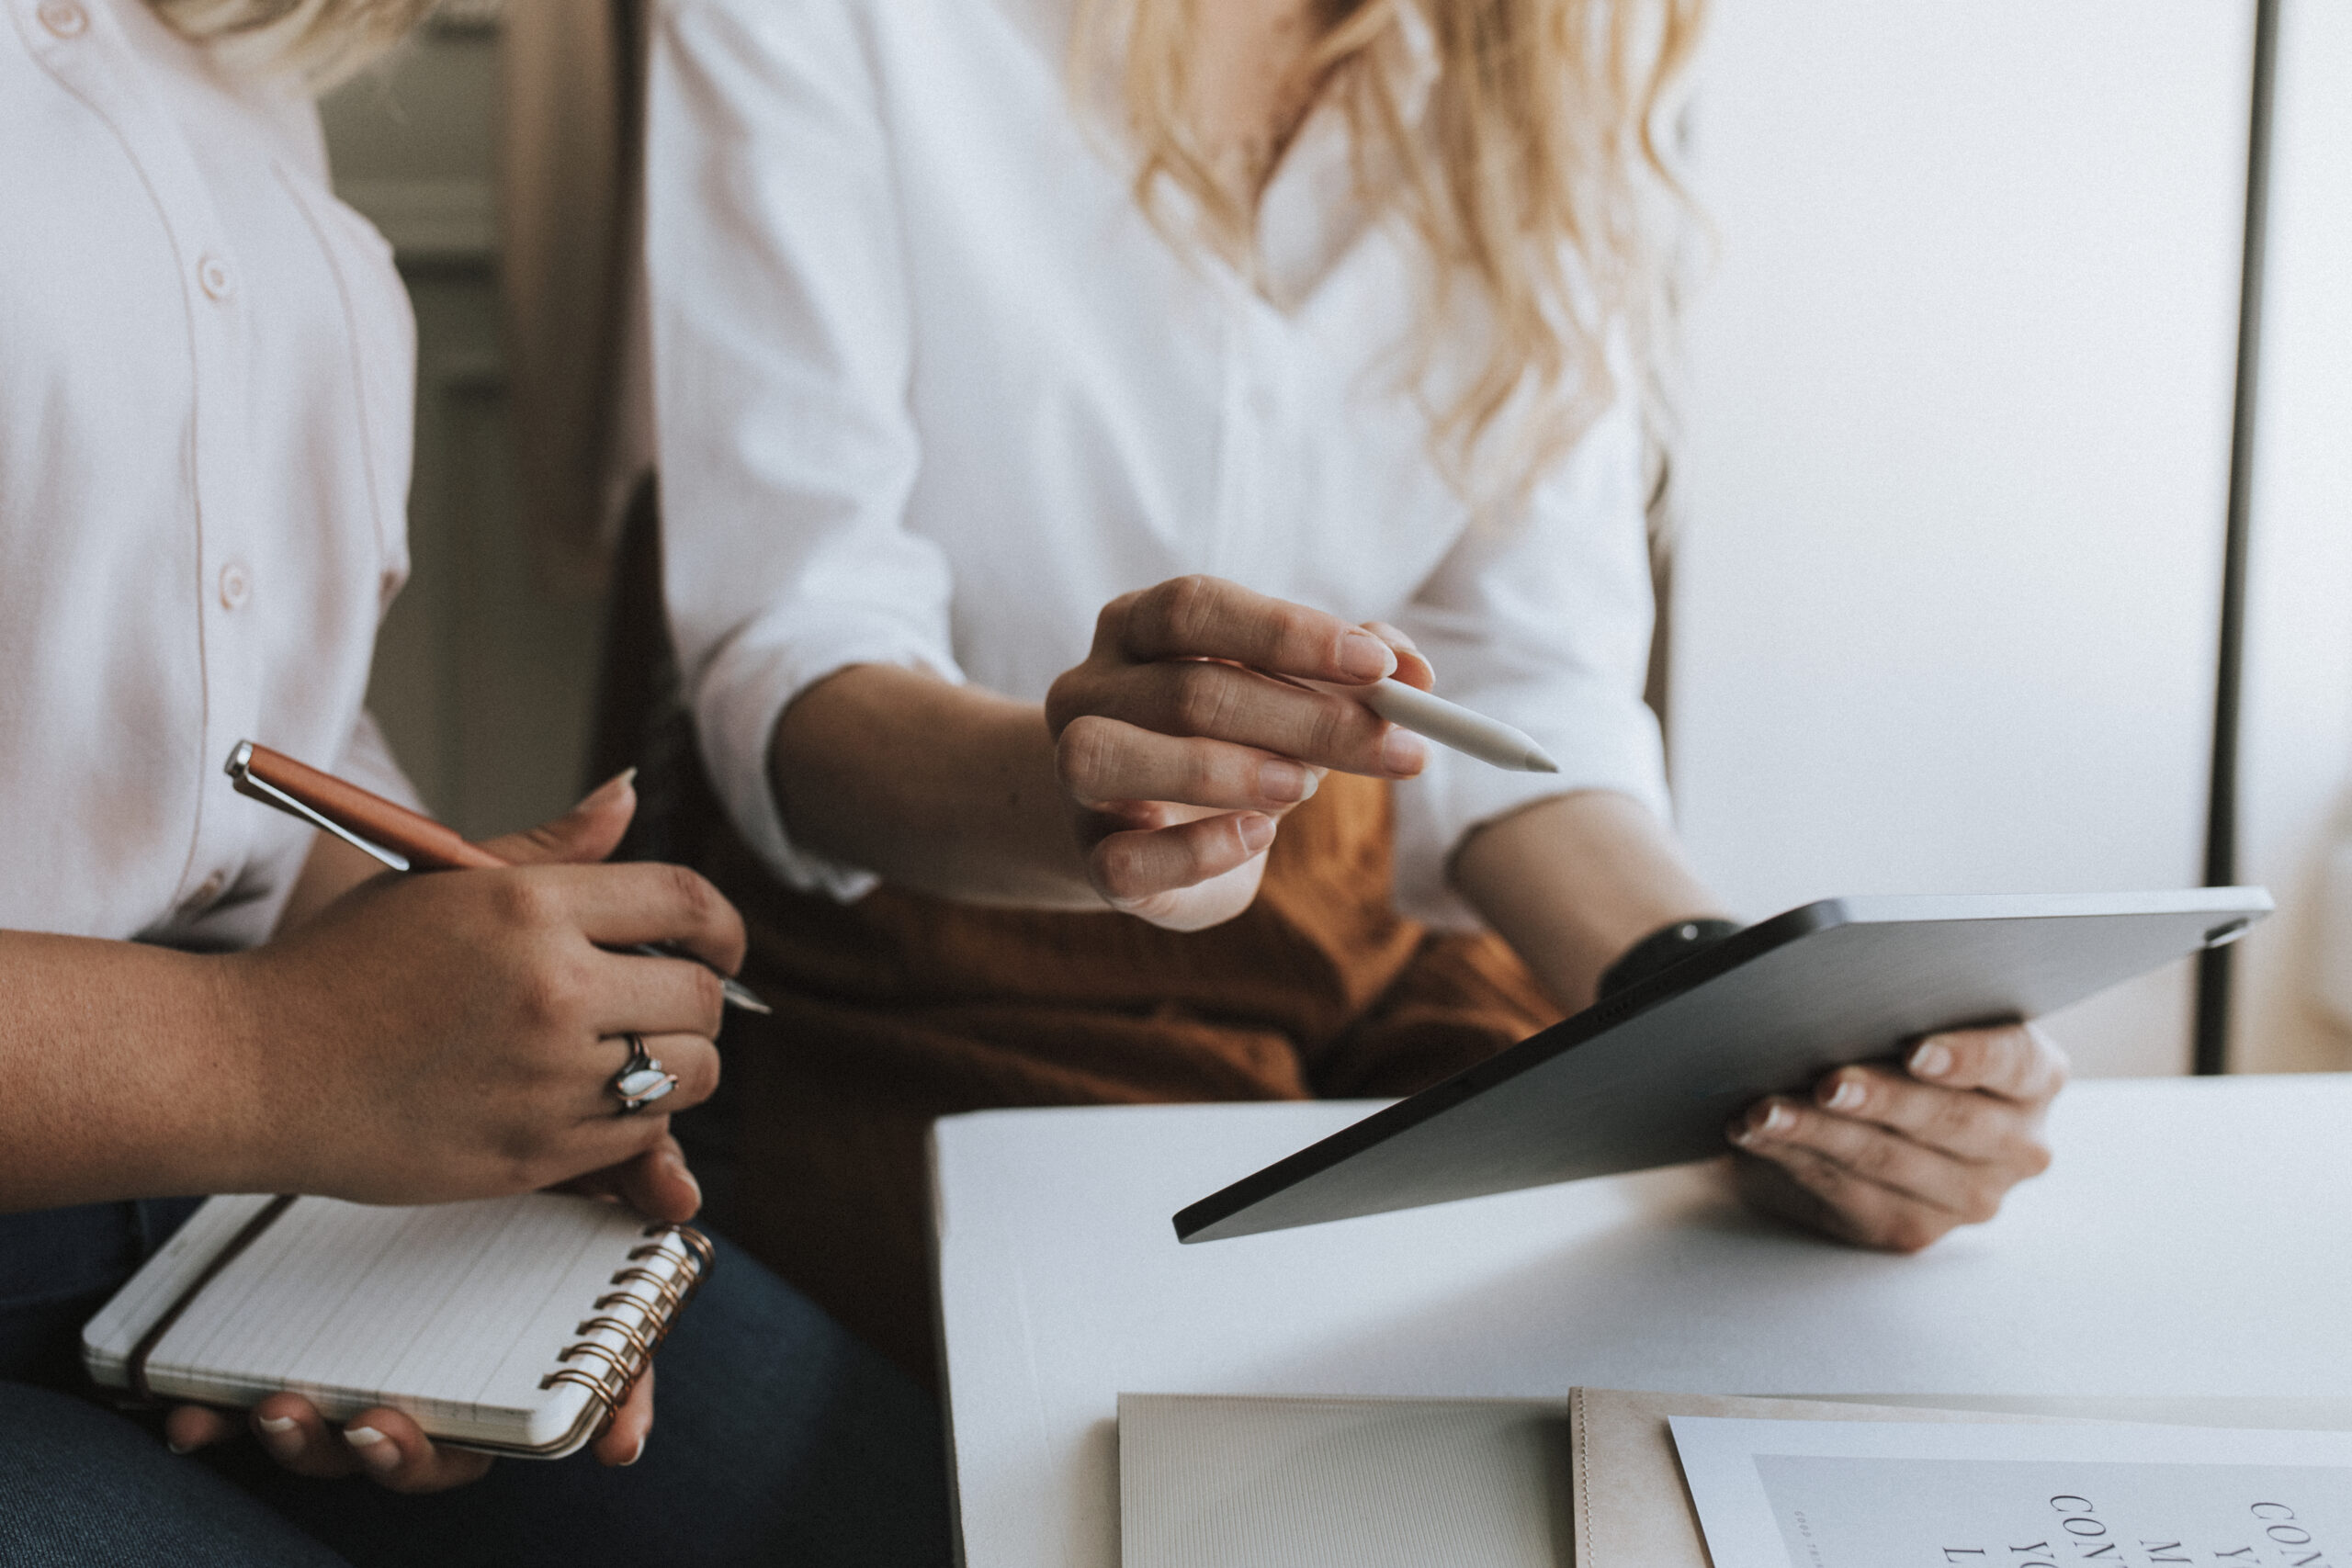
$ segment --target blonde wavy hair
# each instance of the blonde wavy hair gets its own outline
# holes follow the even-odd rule
[[[207,45],[234,66],[253,72],[298,74],[313,91],[322,91],[352,76],[401,40],[432,10],[438,0],[147,0],[153,10],[172,29],[192,41]]]
[[[1425,401],[1431,420],[1431,455],[1467,494],[1516,502],[1622,394],[1615,361],[1646,380],[1672,267],[1661,217],[1682,207],[1681,188],[1659,144],[1661,109],[1697,42],[1704,0],[1306,0],[1317,34],[1286,96],[1301,107],[1334,103],[1348,118],[1359,198],[1376,218],[1400,217],[1417,237],[1426,263],[1424,299],[1402,343],[1405,384]],[[1279,145],[1235,159],[1207,146],[1195,122],[1193,70],[1199,0],[1081,0],[1070,65],[1081,96],[1105,85],[1133,144],[1135,197],[1166,229],[1169,188],[1189,197],[1200,240],[1254,275],[1257,201],[1283,151]]]

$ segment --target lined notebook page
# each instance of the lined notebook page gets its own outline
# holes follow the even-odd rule
[[[589,1404],[588,1391],[568,1383],[539,1387],[567,1347],[591,1338],[626,1356],[627,1339],[609,1329],[581,1333],[598,1299],[621,1289],[651,1299],[648,1284],[613,1285],[632,1249],[650,1244],[644,1219],[630,1210],[565,1195],[535,1194],[424,1207],[371,1207],[313,1197],[299,1200],[212,1280],[149,1354],[148,1381],[158,1393],[240,1406],[284,1388],[308,1395],[332,1421],[380,1403],[406,1410],[436,1437],[532,1447],[561,1438]],[[213,1199],[85,1331],[93,1374],[118,1383],[135,1341],[267,1199]],[[684,1244],[669,1236],[646,1266],[667,1280],[681,1274]],[[604,1309],[632,1327],[650,1328],[657,1314],[629,1303]],[[593,1356],[575,1363],[594,1374],[605,1364]]]

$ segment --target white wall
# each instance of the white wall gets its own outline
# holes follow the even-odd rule
[[[1718,229],[1718,261],[1693,310],[1669,716],[1680,823],[1702,871],[1747,915],[1838,893],[2166,888],[2199,879],[2232,395],[2253,6],[2207,0],[1996,0],[1935,8],[1849,0],[1719,0],[1695,97],[1693,150],[1701,197]],[[2172,1072],[2187,1062],[2185,969],[2076,1009],[2063,1035],[2088,1072]]]
[[[2342,0],[2288,0],[2283,7],[2275,113],[2264,341],[2251,526],[2241,789],[2241,874],[2272,886],[2282,912],[2238,945],[2234,1065],[2246,1069],[2342,1068],[2352,1065],[2352,1038],[2311,1004],[2313,980],[2323,962],[2314,907],[2326,844],[2352,829],[2352,6]],[[2340,952],[2332,962],[2352,966],[2352,952]]]

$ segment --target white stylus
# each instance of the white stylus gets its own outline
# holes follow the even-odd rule
[[[1368,688],[1322,687],[1353,695],[1387,720],[1491,765],[1509,770],[1539,773],[1559,773],[1559,766],[1532,739],[1520,730],[1393,679],[1384,679]]]

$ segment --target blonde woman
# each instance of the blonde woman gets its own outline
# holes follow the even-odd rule
[[[750,919],[752,973],[786,1005],[737,1055],[744,1235],[816,1296],[912,1366],[924,1362],[922,1128],[935,1114],[994,1104],[1401,1093],[1430,1083],[1728,929],[1671,839],[1657,728],[1640,698],[1651,620],[1640,408],[1657,274],[1648,218],[1665,197],[1650,127],[1696,25],[1695,0],[662,0],[650,93],[649,243],[669,606],[701,749],[736,839],[706,857]],[[2028,1031],[1952,1035],[1757,1107],[1725,1134],[1750,1198],[1860,1245],[1909,1249],[1994,1212],[2007,1188],[2047,1162],[2038,1134],[2062,1061]],[[1527,730],[1563,764],[1556,776],[1500,773],[1384,724],[1346,691],[1393,672]]]
[[[400,1411],[370,1410],[335,1429],[290,1394],[247,1412],[116,1413],[78,1372],[79,1325],[207,1192],[300,1191],[400,1203],[498,1194],[583,1177],[669,1219],[691,1216],[699,1198],[662,1114],[619,1117],[608,1084],[637,1031],[683,1076],[678,1105],[707,1096],[717,1075],[715,981],[699,964],[615,955],[596,944],[667,939],[729,967],[741,952],[740,919],[698,877],[658,866],[597,866],[630,818],[630,787],[617,779],[561,820],[499,846],[526,868],[401,879],[229,792],[221,761],[247,736],[406,793],[361,705],[379,616],[403,577],[413,335],[406,298],[382,240],[330,193],[311,87],[398,37],[425,0],[5,0],[0,4],[0,1559],[12,1562],[210,1563],[944,1561],[943,1490],[932,1419],[918,1391],[739,1254],[663,1348],[659,1438],[650,1378],[587,1456],[537,1465],[438,1449]]]

